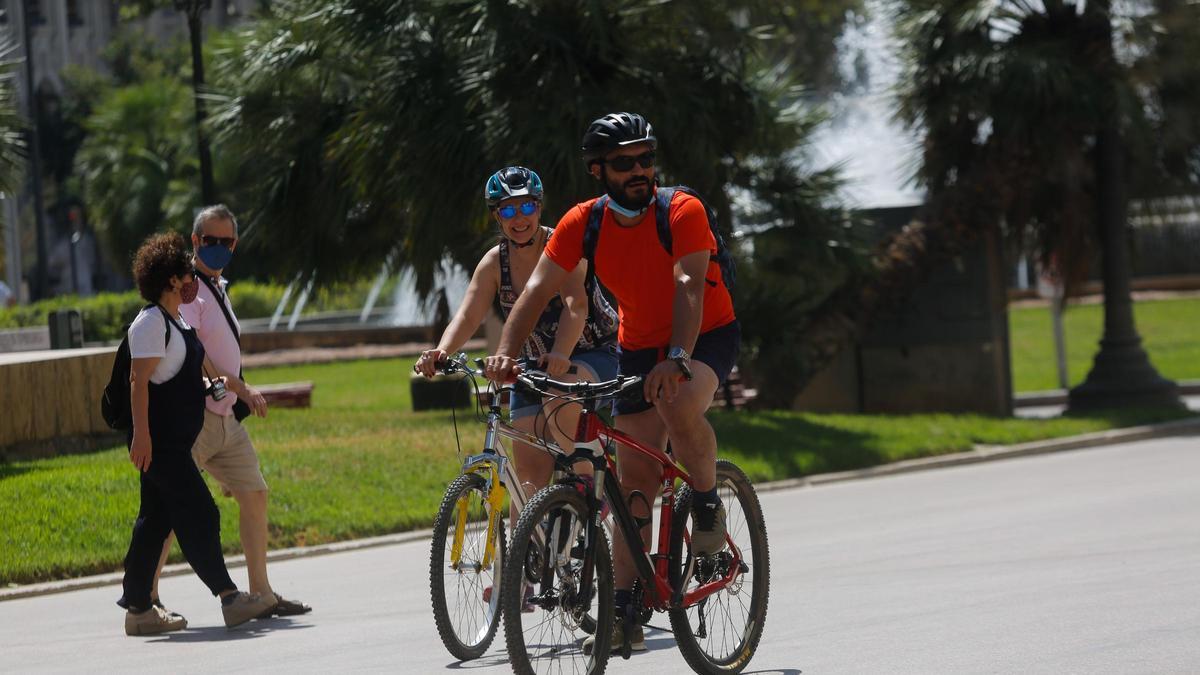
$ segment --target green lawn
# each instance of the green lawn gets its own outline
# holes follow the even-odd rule
[[[311,410],[273,409],[268,419],[248,421],[270,486],[272,548],[332,541],[430,526],[443,486],[456,475],[458,462],[450,416],[446,412],[410,413],[408,361],[386,360],[258,370],[250,374],[251,381],[266,383],[309,379],[316,383]],[[757,481],[867,466],[900,459],[965,450],[975,443],[1006,443],[1080,433],[1176,416],[1171,413],[1142,413],[1040,421],[945,415],[885,416],[827,415],[785,412],[717,413],[711,415],[722,444],[721,454],[739,463]],[[101,452],[0,465],[0,584],[22,583],[119,569],[137,507],[137,479],[122,447]],[[237,552],[236,504],[218,496],[222,512],[222,538],[227,551]],[[459,414],[464,451],[476,449],[481,438],[470,415]]]
[[[1137,302],[1134,308],[1137,327],[1152,362],[1162,375],[1175,380],[1200,379],[1200,298],[1180,298]],[[1051,312],[1047,307],[1024,307],[1010,310],[1011,355],[1014,389],[1019,392],[1058,389]],[[1073,305],[1063,314],[1069,380],[1072,386],[1082,382],[1091,366],[1101,336],[1103,323],[1103,307],[1098,305]]]

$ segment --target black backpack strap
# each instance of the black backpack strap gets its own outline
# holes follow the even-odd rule
[[[585,287],[591,289],[595,275],[595,267],[594,260],[605,209],[609,198],[608,195],[603,195],[595,201],[590,209],[583,238],[583,257],[588,263],[588,269],[586,274]]]
[[[174,325],[179,332],[183,334],[184,330],[176,320],[172,317],[168,311],[156,302],[154,306],[157,306],[168,323],[166,330],[166,337],[165,341],[166,345],[169,345],[170,337],[170,325]]]
[[[143,308],[144,311],[157,306],[169,322],[170,319],[169,313],[157,303],[148,303]],[[164,347],[169,346],[171,332],[169,323],[165,323],[165,332]],[[122,332],[126,334],[125,340],[127,341],[127,334],[132,323],[124,325]]]
[[[194,271],[194,276],[202,281],[209,289],[221,310],[224,317],[240,348],[241,347],[239,331],[223,299],[223,294],[218,292],[217,288],[209,278],[198,271]]]
[[[676,190],[672,187],[658,187],[655,194],[656,206],[656,227],[659,240],[668,255],[673,255],[673,237],[671,232],[669,219],[671,202]]]
[[[660,242],[668,254],[673,256],[673,237],[671,232],[669,219],[671,202],[676,192],[682,192],[695,198],[700,202],[705,214],[709,228],[717,242],[718,254],[710,254],[710,261],[721,262],[720,256],[723,249],[723,242],[716,228],[712,213],[707,204],[694,190],[685,186],[659,187],[656,191],[656,228]],[[718,282],[705,278],[706,283],[715,287]]]

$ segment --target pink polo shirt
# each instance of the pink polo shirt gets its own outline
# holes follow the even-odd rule
[[[215,297],[206,284],[200,280],[197,298],[193,303],[180,305],[180,312],[186,322],[196,330],[208,356],[216,367],[236,377],[241,367],[241,356],[240,347],[236,338],[217,303],[223,302],[240,333],[240,325],[229,301],[226,291],[229,282],[221,276],[216,283],[221,299]],[[222,416],[231,415],[237,396],[229,389],[226,396],[220,401],[215,401],[210,397],[206,397],[206,406],[209,411]]]

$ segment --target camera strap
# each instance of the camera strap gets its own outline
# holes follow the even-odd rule
[[[239,331],[226,305],[226,294],[219,291],[215,284],[205,275],[196,269],[193,274],[202,281],[208,288],[216,300],[227,323],[240,348],[241,347]]]

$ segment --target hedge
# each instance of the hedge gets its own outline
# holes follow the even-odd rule
[[[117,293],[107,292],[88,297],[65,295],[7,309],[0,309],[0,329],[39,326],[47,325],[49,312],[62,309],[78,309],[81,313],[85,342],[107,342],[120,340],[122,327],[133,319],[145,302],[135,290]],[[230,295],[240,318],[257,318],[271,316],[284,292],[285,285],[247,281],[238,281],[230,285]],[[326,311],[347,310],[361,308],[369,291],[371,281],[363,281],[350,284],[340,284],[320,290],[305,306],[304,314]],[[386,304],[391,297],[394,282],[388,284],[380,296],[381,304]]]

